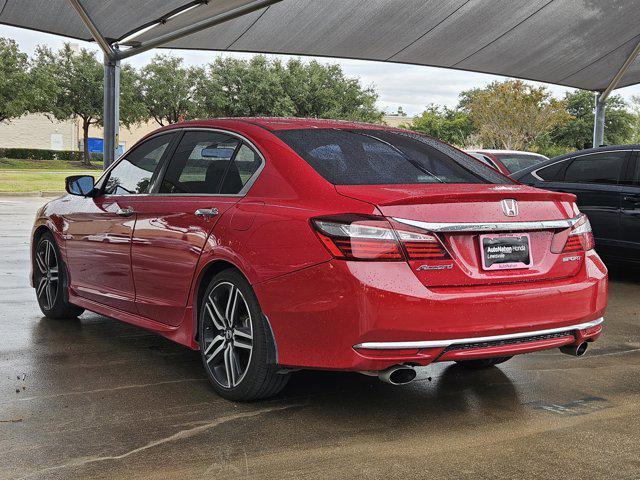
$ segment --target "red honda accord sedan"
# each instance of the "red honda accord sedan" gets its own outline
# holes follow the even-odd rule
[[[248,400],[272,396],[283,388],[291,371],[304,368],[358,371],[397,385],[415,378],[414,367],[450,360],[469,367],[493,366],[519,354],[553,348],[578,356],[600,335],[607,298],[607,270],[595,252],[589,220],[578,210],[573,195],[540,190],[521,185],[449,145],[413,132],[373,125],[323,120],[245,118],[188,122],[163,128],[142,139],[96,181],[89,176],[67,178],[68,194],[47,204],[38,212],[32,236],[32,281],[41,310],[48,317],[74,317],[86,309],[149,329],[201,353],[205,370],[216,392],[229,399]]]

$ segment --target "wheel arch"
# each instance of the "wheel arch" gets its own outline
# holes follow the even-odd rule
[[[197,345],[199,342],[199,331],[198,320],[204,294],[210,282],[216,275],[225,270],[232,269],[236,271],[244,277],[251,286],[251,283],[246,274],[235,264],[227,260],[218,258],[210,260],[200,271],[194,291],[193,306],[193,339]],[[269,339],[273,347],[270,351],[270,355],[268,361],[273,364],[277,364],[278,358],[278,352],[276,340],[269,320],[263,311],[262,315],[267,325],[267,332],[270,338]]]
[[[30,281],[32,286],[34,286],[35,278],[34,260],[35,256],[35,251],[39,241],[45,233],[50,233],[55,241],[55,237],[54,233],[49,226],[45,224],[42,224],[34,228],[32,235],[32,239],[30,249],[31,260],[30,271]]]

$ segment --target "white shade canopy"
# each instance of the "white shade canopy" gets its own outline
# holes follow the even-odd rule
[[[234,17],[224,22],[162,44],[165,48],[173,48],[290,54],[351,58],[453,68],[534,80],[592,90],[605,90],[640,43],[640,0],[283,0]],[[211,0],[207,2],[179,0],[78,0],[80,4],[99,32],[109,43],[120,43],[123,51],[129,46],[143,45],[189,26],[255,3],[247,0]],[[91,33],[69,0],[0,0],[0,23],[91,41]],[[633,62],[617,82],[618,87],[640,83],[640,62],[633,56]]]

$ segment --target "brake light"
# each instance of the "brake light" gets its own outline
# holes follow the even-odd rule
[[[444,248],[437,237],[432,234],[415,231],[403,230],[397,230],[397,234],[407,254],[407,257],[412,260],[446,260],[451,258],[448,253]]]
[[[343,259],[397,261],[408,259],[446,259],[450,258],[436,236],[416,231],[394,229],[387,219],[382,217],[361,215],[341,215],[341,216],[314,218],[311,222],[320,240],[334,257]]]
[[[573,227],[568,237],[564,247],[562,253],[568,253],[591,250],[595,245],[594,237],[590,223],[586,215],[582,214],[582,218]]]

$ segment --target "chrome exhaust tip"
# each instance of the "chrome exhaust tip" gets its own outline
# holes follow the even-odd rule
[[[378,378],[382,381],[394,385],[404,385],[409,383],[414,380],[416,376],[415,368],[404,365],[395,365],[379,372],[378,373]]]
[[[588,347],[588,342],[583,342],[577,345],[572,345],[560,347],[560,351],[565,354],[573,356],[579,357],[583,356],[586,352]]]

